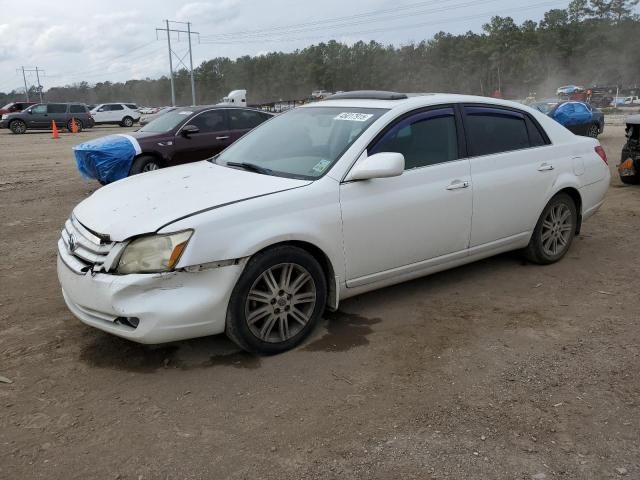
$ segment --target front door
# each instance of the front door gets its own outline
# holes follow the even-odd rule
[[[47,104],[39,104],[39,105],[32,106],[25,117],[26,122],[28,127],[37,128],[43,128],[50,125],[51,121],[48,116],[47,111]]]
[[[367,151],[368,155],[380,152],[399,152],[405,156],[405,171],[401,176],[343,183],[340,188],[347,285],[353,287],[400,275],[419,267],[417,263],[454,253],[465,252],[468,248],[471,228],[472,190],[469,162],[461,152],[454,108],[446,106],[415,113],[397,122]]]
[[[216,109],[202,112],[196,115],[186,122],[184,126],[188,125],[192,125],[198,128],[199,132],[184,136],[181,131],[177,133],[175,140],[175,146],[172,164],[178,164],[192,162],[209,158],[219,153],[231,143],[231,134],[228,128],[227,117],[224,109]]]

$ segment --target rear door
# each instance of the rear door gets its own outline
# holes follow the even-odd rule
[[[271,116],[265,113],[251,110],[236,109],[228,109],[229,120],[230,136],[228,144],[232,143],[251,130],[270,118]]]
[[[67,112],[68,104],[49,103],[47,106],[47,112],[49,119],[48,121],[49,125],[52,120],[55,121],[58,128],[65,128],[69,117]]]
[[[463,108],[464,114],[464,125],[470,161],[473,190],[473,210],[470,248],[498,241],[517,241],[517,236],[532,231],[560,169],[567,165],[554,155],[555,150],[535,120],[524,113],[514,110],[492,106],[468,105]]]
[[[108,117],[108,121],[112,123],[120,123],[124,116],[125,111],[124,107],[120,104],[110,104],[109,107]]]
[[[172,164],[178,164],[192,162],[206,159],[215,155],[220,152],[229,145],[231,136],[228,126],[228,120],[225,109],[213,109],[197,113],[183,125],[176,135],[175,140],[175,146]],[[199,132],[186,136],[182,134],[182,129],[188,125],[192,125],[198,128]]]

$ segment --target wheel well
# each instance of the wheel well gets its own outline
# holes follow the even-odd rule
[[[565,193],[569,195],[573,200],[576,206],[577,216],[578,214],[576,229],[576,236],[580,233],[582,222],[582,200],[579,192],[576,188],[568,187],[559,191],[556,195],[559,193]]]
[[[144,152],[134,157],[132,163],[139,158],[144,157],[151,157],[155,159],[161,167],[164,167],[164,162],[162,156],[156,152]]]
[[[293,240],[274,244],[264,248],[261,251],[267,250],[274,247],[284,245],[290,245],[295,246],[304,250],[316,259],[321,266],[327,282],[327,304],[330,309],[336,309],[337,307],[338,294],[337,287],[335,283],[335,272],[331,263],[331,262],[325,252],[315,245],[305,241],[297,241]]]

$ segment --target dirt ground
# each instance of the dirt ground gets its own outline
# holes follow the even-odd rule
[[[53,141],[47,132],[18,136],[0,131],[0,227],[5,259],[0,266],[0,374],[14,383],[0,383],[0,479],[348,479],[414,478],[419,479],[640,479],[640,324],[638,233],[640,229],[640,187],[622,186],[615,175],[604,207],[584,227],[568,255],[558,264],[545,267],[524,264],[516,253],[504,255],[345,301],[307,343],[296,350],[276,357],[259,358],[240,353],[223,335],[150,348],[131,343],[87,327],[72,317],[64,305],[55,272],[56,244],[61,227],[75,205],[98,187],[79,178],[70,146],[107,133],[125,131],[117,127],[96,129]],[[623,142],[622,127],[610,127],[601,138],[614,172]]]

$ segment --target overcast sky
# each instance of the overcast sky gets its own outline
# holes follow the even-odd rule
[[[257,55],[272,51],[290,51],[333,38],[350,44],[358,40],[371,40],[398,45],[430,38],[440,30],[457,34],[470,30],[477,31],[494,15],[511,16],[519,23],[527,19],[539,20],[547,9],[567,7],[568,1],[520,0],[361,0],[357,1],[335,0],[219,0],[215,1],[131,0],[88,1],[66,0],[16,2],[0,0],[0,92],[23,86],[22,75],[16,71],[23,65],[30,67],[37,66],[47,72],[40,80],[45,89],[84,80],[93,83],[106,80],[119,81],[135,78],[156,77],[169,73],[166,35],[160,34],[157,41],[155,28],[163,26],[164,19],[193,22],[192,30],[200,32],[200,43],[194,38],[193,53],[194,67],[204,60],[219,56]],[[176,51],[181,57],[187,50],[186,36],[173,34],[172,39]],[[35,85],[35,73],[29,73],[27,80]],[[173,24],[174,28],[186,28],[186,25]]]

